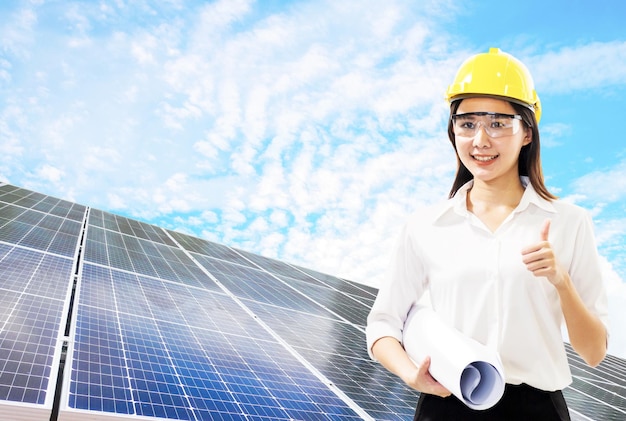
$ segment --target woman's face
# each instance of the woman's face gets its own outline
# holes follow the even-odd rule
[[[510,178],[519,178],[518,163],[521,148],[532,141],[532,133],[520,120],[505,116],[516,115],[515,109],[508,101],[486,97],[464,98],[459,105],[455,115],[467,114],[466,116],[456,118],[455,129],[455,136],[456,150],[460,160],[474,177],[475,181],[489,182]]]

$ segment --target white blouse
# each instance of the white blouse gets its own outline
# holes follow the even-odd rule
[[[526,190],[518,206],[493,234],[475,215],[466,210],[466,193],[472,185],[471,181],[462,187],[453,198],[438,206],[413,214],[406,223],[392,258],[390,276],[379,292],[368,317],[367,330],[367,345],[371,357],[371,346],[380,338],[389,336],[401,341],[404,322],[411,307],[429,290],[432,307],[443,320],[460,331],[498,352],[502,361],[507,383],[516,384],[524,383],[546,391],[563,389],[572,382],[564,346],[561,328],[563,317],[557,292],[547,279],[535,277],[522,262],[521,250],[540,241],[540,231],[545,219],[552,219],[549,238],[559,263],[567,269],[575,287],[588,309],[608,327],[608,306],[590,216],[580,207],[559,201],[547,201],[540,197],[529,183],[527,177],[522,177]]]

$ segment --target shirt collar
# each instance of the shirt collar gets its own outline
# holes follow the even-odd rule
[[[525,190],[520,202],[513,213],[517,213],[525,211],[531,204],[546,211],[552,213],[556,212],[553,203],[543,198],[536,192],[527,176],[521,176],[520,179]],[[460,188],[452,198],[445,202],[441,209],[435,215],[435,222],[451,211],[461,216],[465,216],[468,214],[466,198],[467,198],[467,193],[473,185],[473,180],[470,180]]]

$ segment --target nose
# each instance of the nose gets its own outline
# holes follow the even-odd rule
[[[478,148],[484,148],[489,146],[490,145],[489,141],[489,137],[485,130],[483,125],[482,122],[479,122],[476,131],[475,135],[473,139],[473,146],[474,146]]]

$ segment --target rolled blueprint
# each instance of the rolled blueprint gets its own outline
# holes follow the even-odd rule
[[[408,355],[416,364],[421,362],[427,356],[432,357],[429,372],[435,379],[469,407],[478,410],[488,409],[497,403],[503,395],[505,383],[502,365],[497,353],[444,323],[438,315],[429,307],[420,305],[412,309],[405,323],[403,334],[403,345]]]

